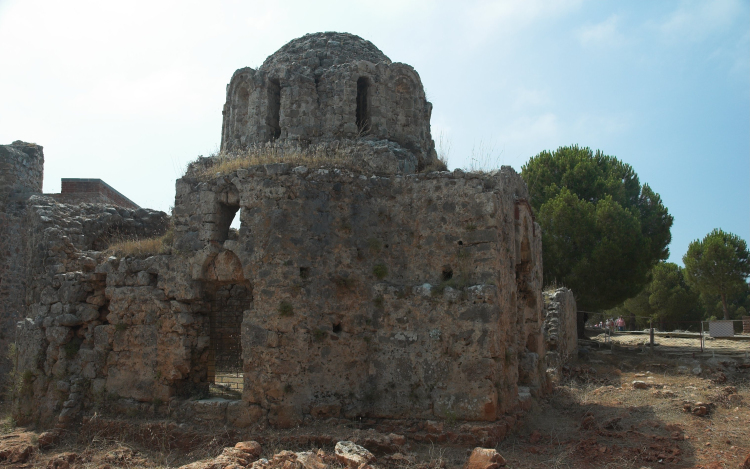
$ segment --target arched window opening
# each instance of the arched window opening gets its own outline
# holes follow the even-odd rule
[[[369,93],[369,89],[370,85],[368,77],[360,77],[357,81],[356,113],[356,122],[357,128],[360,133],[369,130],[370,124]]]
[[[281,134],[280,119],[280,107],[281,103],[280,88],[279,80],[269,80],[267,90],[268,105],[267,124],[269,128],[269,135],[272,140],[275,140],[279,138]]]
[[[248,123],[249,101],[250,100],[248,87],[242,86],[237,90],[234,117],[234,123],[233,127],[235,139],[240,140],[247,132]]]
[[[220,244],[227,240],[234,237],[233,235],[239,227],[239,216],[237,216],[239,211],[239,205],[228,205],[220,202],[219,209],[219,219],[217,223],[217,227],[218,235],[216,239]]]

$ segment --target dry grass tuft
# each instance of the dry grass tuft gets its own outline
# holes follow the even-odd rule
[[[332,167],[355,170],[360,166],[356,164],[354,156],[354,147],[343,143],[336,142],[329,144],[322,143],[305,147],[270,142],[265,144],[255,144],[244,150],[221,152],[191,163],[185,175],[195,177],[201,180],[208,180],[215,177],[229,174],[240,169],[244,169],[254,166],[276,163],[287,163],[293,165],[313,168]]]
[[[171,253],[174,236],[174,228],[170,227],[164,235],[157,237],[138,239],[136,238],[116,240],[107,248],[106,253],[117,257],[146,257],[154,255],[165,254]]]

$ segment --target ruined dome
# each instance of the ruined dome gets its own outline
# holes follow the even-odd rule
[[[224,106],[221,150],[228,151],[247,149],[258,144],[307,148],[311,145],[326,146],[325,153],[349,151],[365,171],[387,174],[396,173],[411,173],[429,168],[444,169],[445,165],[438,160],[430,130],[432,104],[427,101],[421,80],[414,67],[401,63],[394,63],[369,41],[348,33],[325,32],[306,35],[291,41],[267,58],[259,69],[241,68],[234,73],[227,87],[226,101]]]
[[[307,67],[317,75],[319,75],[332,66],[359,61],[367,61],[374,64],[383,62],[390,65],[391,60],[371,42],[350,33],[323,32],[305,35],[289,42],[265,60],[259,70],[269,72],[280,67],[286,69]]]

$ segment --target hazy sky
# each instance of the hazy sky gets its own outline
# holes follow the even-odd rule
[[[380,0],[376,2],[270,1],[81,1],[0,0],[0,144],[24,139],[45,146],[45,192],[59,192],[61,177],[101,178],[142,206],[167,210],[174,201],[174,181],[192,158],[214,152],[219,146],[225,87],[235,69],[256,66],[285,43],[308,32],[343,31],[357,34],[371,41],[393,60],[410,64],[418,70],[433,108],[432,137],[450,144],[449,167],[510,165],[519,170],[528,158],[543,150],[574,144],[600,149],[632,165],[640,178],[658,192],[675,218],[670,260],[680,262],[689,242],[718,227],[750,240],[750,3],[746,0],[679,1],[675,0],[441,1]]]

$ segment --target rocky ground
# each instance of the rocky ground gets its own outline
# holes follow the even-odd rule
[[[705,357],[668,358],[630,351],[592,348],[557,373],[555,393],[535,405],[526,415],[523,428],[511,434],[496,448],[472,455],[473,448],[416,442],[398,434],[378,434],[355,424],[332,427],[322,424],[285,431],[260,429],[250,438],[259,443],[238,440],[228,432],[137,420],[90,420],[79,434],[70,433],[52,444],[41,430],[14,428],[6,417],[0,437],[0,464],[6,467],[81,468],[165,468],[186,465],[190,468],[314,469],[368,466],[386,468],[446,468],[467,466],[471,469],[518,468],[640,468],[645,467],[750,468],[750,380],[750,358]],[[159,429],[169,427],[182,431],[162,437]],[[342,446],[341,438],[353,439],[356,444]],[[448,427],[459,423],[445,422]]]

